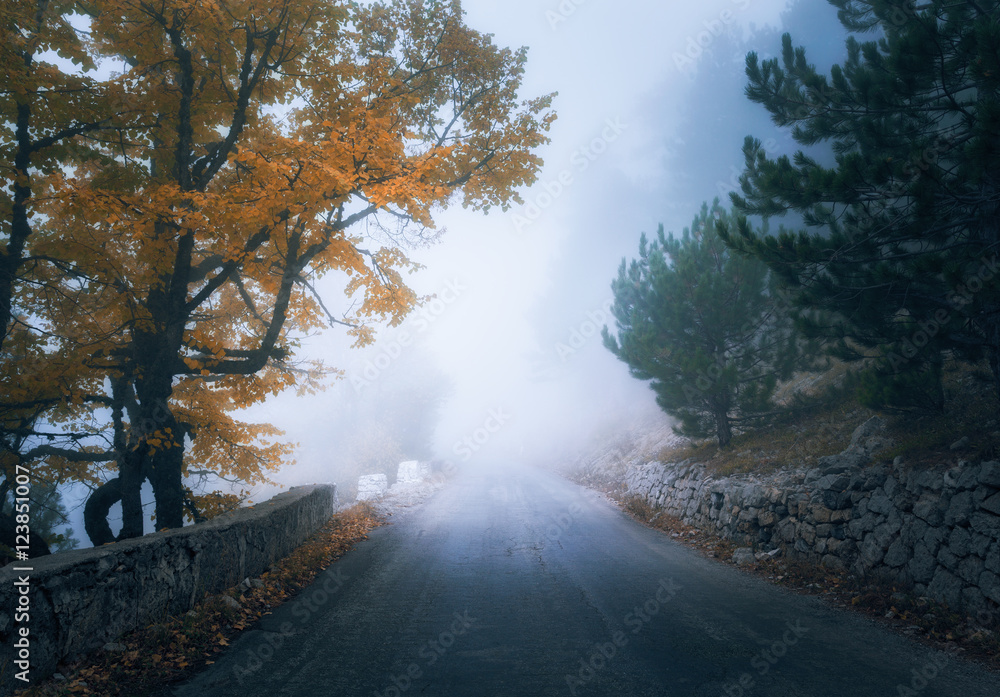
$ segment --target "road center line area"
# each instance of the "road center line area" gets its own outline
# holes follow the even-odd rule
[[[602,496],[545,471],[521,466],[468,465],[441,492],[377,530],[298,595],[239,638],[212,667],[171,692],[176,697],[372,696],[525,697],[541,696],[856,697],[995,697],[1000,691],[999,676],[895,634],[866,618],[828,606],[817,598],[798,595],[709,559],[630,519]]]

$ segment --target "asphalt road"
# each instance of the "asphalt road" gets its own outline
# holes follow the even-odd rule
[[[796,595],[703,557],[659,533],[636,524],[599,495],[547,473],[526,468],[482,469],[470,467],[423,505],[379,529],[298,596],[244,635],[211,668],[172,692],[177,697],[382,696],[515,697],[591,695],[818,697],[995,697],[1000,694],[1000,677],[891,633],[860,616],[831,608],[814,598]]]

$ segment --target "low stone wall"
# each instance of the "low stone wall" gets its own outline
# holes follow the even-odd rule
[[[189,610],[206,595],[220,592],[264,572],[271,564],[290,553],[332,516],[337,496],[335,485],[298,486],[254,507],[240,509],[201,524],[152,534],[99,547],[59,553],[22,563],[12,563],[0,570],[0,695],[27,685],[16,677],[28,664],[31,683],[52,673],[60,661],[73,658],[100,647],[124,633],[168,616]],[[28,631],[26,648],[21,635],[25,627]],[[14,571],[28,565],[32,571]],[[28,663],[20,662],[26,650]]]
[[[818,468],[806,470],[786,470],[767,476],[738,475],[722,478],[709,477],[703,465],[686,462],[666,464],[654,463],[630,467],[626,475],[626,489],[687,523],[753,548],[758,553],[776,550],[860,575],[877,574],[969,614],[989,610],[992,603],[1000,604],[1000,461],[975,464],[961,462],[955,467],[916,470],[897,464],[868,466],[871,452],[879,447],[879,423],[870,420],[856,431],[849,448],[839,455],[819,459]]]

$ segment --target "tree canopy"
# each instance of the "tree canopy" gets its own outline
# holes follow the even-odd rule
[[[747,223],[721,230],[727,242],[764,259],[796,296],[800,326],[811,335],[831,338],[834,352],[844,359],[875,359],[863,396],[870,405],[942,405],[941,364],[947,354],[972,362],[988,359],[997,396],[1000,400],[1000,290],[996,282],[1000,236],[1000,32],[998,3],[930,1],[916,5],[908,0],[832,0],[845,27],[856,34],[873,33],[872,40],[847,39],[847,59],[823,75],[807,61],[806,48],[794,47],[790,35],[783,36],[780,57],[762,61],[752,52],[746,58],[747,96],[767,109],[777,125],[792,127],[792,136],[804,148],[824,143],[832,148],[832,164],[802,149],[793,157],[768,157],[758,140],[748,136],[744,148],[746,167],[741,179],[742,192],[731,196],[736,209],[743,214],[770,217],[793,211],[801,214],[809,231],[768,236],[755,233]]]
[[[721,448],[729,445],[735,424],[744,426],[774,409],[771,402],[778,380],[789,377],[800,357],[799,340],[775,291],[766,265],[756,259],[730,252],[716,232],[719,225],[732,223],[731,216],[715,201],[710,210],[706,203],[680,238],[665,234],[662,225],[652,245],[641,235],[638,258],[627,265],[624,258],[612,286],[617,337],[605,327],[602,333],[606,347],[629,366],[632,377],[650,381],[661,409],[680,420],[679,433],[702,438],[714,433]]]
[[[109,505],[121,499],[124,522],[119,538],[142,534],[140,486],[147,478],[154,488],[157,528],[180,526],[195,501],[184,480],[192,466],[253,483],[278,466],[290,451],[270,425],[241,423],[233,413],[293,384],[311,386],[317,368],[294,361],[297,337],[326,324],[341,326],[361,345],[372,341],[372,322],[399,323],[420,301],[402,279],[417,267],[404,255],[407,244],[430,235],[434,211],[454,203],[485,211],[518,200],[517,187],[532,182],[542,162],[535,153],[553,119],[550,95],[524,101],[518,95],[527,53],[496,47],[489,36],[466,27],[460,3],[416,0],[366,4],[312,0],[114,1],[100,4],[11,0],[1,62],[12,78],[0,98],[5,117],[1,156],[4,169],[0,302],[5,324],[2,359],[4,472],[19,463],[36,463],[35,476],[88,482],[97,487],[87,506],[88,533],[96,544],[113,538],[105,520]],[[317,294],[318,278],[339,278],[350,301],[335,305]],[[54,53],[77,64],[76,72],[53,65]]]

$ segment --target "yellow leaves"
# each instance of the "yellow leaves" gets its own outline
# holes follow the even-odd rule
[[[162,429],[158,429],[146,435],[135,447],[139,447],[144,442],[147,446],[152,454],[159,450],[164,450],[180,446],[180,444],[174,437],[172,429],[168,427]]]
[[[524,55],[493,46],[490,36],[465,27],[459,3],[338,4],[299,0],[261,3],[185,0],[145,3],[110,1],[97,4],[88,41],[77,39],[58,4],[49,3],[43,32],[29,40],[86,64],[110,57],[129,56],[124,74],[100,80],[74,78],[41,63],[31,73],[16,68],[16,53],[27,39],[18,28],[33,20],[25,2],[3,32],[17,47],[0,46],[0,67],[9,68],[11,90],[30,95],[42,87],[75,87],[49,94],[35,131],[46,134],[86,117],[110,126],[40,155],[32,181],[31,215],[41,221],[29,252],[60,262],[32,270],[22,302],[40,322],[40,328],[66,344],[53,351],[41,343],[23,348],[40,360],[11,391],[68,396],[52,419],[72,424],[97,417],[78,402],[81,394],[106,394],[105,377],[115,370],[132,387],[154,374],[153,366],[123,366],[134,353],[136,331],[180,349],[163,357],[174,373],[171,406],[197,432],[184,463],[257,483],[290,459],[291,446],[275,443],[266,427],[232,419],[232,411],[260,402],[296,383],[292,353],[272,355],[255,375],[219,375],[258,350],[278,311],[289,264],[310,283],[329,271],[346,274],[345,293],[360,300],[346,321],[357,346],[372,342],[371,320],[398,324],[419,302],[402,278],[417,268],[396,248],[377,249],[349,235],[367,222],[404,219],[411,230],[432,230],[435,213],[461,193],[467,206],[505,205],[534,176],[541,161],[534,154],[551,122],[550,98],[518,99]],[[302,284],[293,288],[278,335],[281,348],[325,322],[325,313]],[[257,42],[248,58],[263,71],[245,112],[237,101],[247,37]],[[186,444],[182,435],[157,431],[138,438],[152,453]],[[187,76],[165,30],[170,25],[192,58]],[[195,85],[187,121],[181,123],[181,85],[188,77]],[[280,102],[294,107],[279,120],[271,106]],[[275,36],[280,50],[265,54],[265,36]],[[0,197],[0,214],[10,215],[10,195]]]

